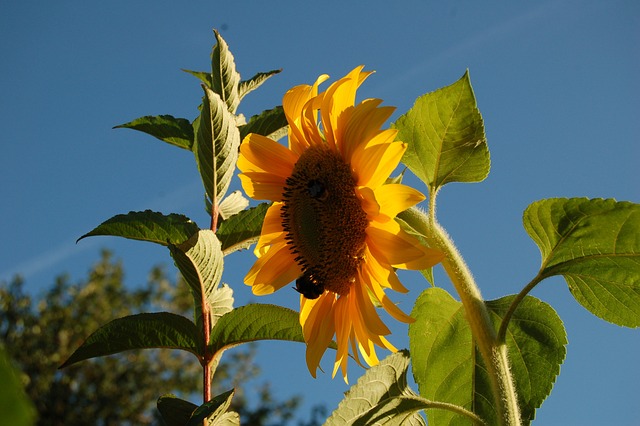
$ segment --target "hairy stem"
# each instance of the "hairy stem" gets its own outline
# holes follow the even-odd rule
[[[415,208],[411,209],[404,214],[414,228],[424,236],[430,246],[443,252],[445,257],[441,264],[455,288],[463,305],[466,317],[471,329],[473,340],[476,344],[485,363],[490,377],[494,400],[500,424],[504,426],[517,426],[521,424],[520,410],[517,401],[517,396],[509,366],[509,362],[506,345],[500,343],[485,303],[469,269],[448,235],[435,219],[435,194],[431,194],[430,201],[430,210],[428,215]]]

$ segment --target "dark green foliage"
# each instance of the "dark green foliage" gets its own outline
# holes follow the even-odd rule
[[[160,395],[173,393],[198,405],[201,401],[201,367],[195,358],[187,352],[162,349],[128,351],[120,354],[83,361],[63,369],[58,368],[90,334],[111,320],[143,312],[168,311],[187,316],[192,314],[192,300],[186,283],[169,280],[161,268],[155,268],[150,272],[148,282],[133,289],[123,285],[123,266],[106,252],[90,271],[85,279],[73,284],[66,275],[58,277],[53,285],[39,298],[26,293],[24,283],[19,279],[0,285],[0,337],[6,351],[23,373],[27,393],[35,403],[41,425],[80,425],[161,424],[155,406]],[[255,348],[245,345],[243,350],[230,351],[217,368],[212,391],[214,396],[236,386],[236,393],[230,409],[241,413],[242,424],[283,424],[294,416],[299,397],[274,400],[269,392],[255,407],[249,408],[239,385],[254,386],[259,370],[254,363]],[[245,419],[262,419],[263,423],[246,423]]]

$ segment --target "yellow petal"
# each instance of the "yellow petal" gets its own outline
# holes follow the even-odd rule
[[[357,176],[357,185],[370,187],[374,189],[382,185],[397,166],[399,163],[406,149],[406,144],[398,142],[392,143],[383,143],[372,145],[368,144],[365,148],[357,147],[353,154],[351,164]]]
[[[305,85],[296,86],[288,91],[283,98],[283,107],[289,126],[289,139],[290,149],[295,153],[299,155],[308,147],[308,143],[305,139],[301,126],[302,124],[301,119],[303,107],[309,100],[317,95],[318,85],[330,77],[323,73],[316,81],[313,86]]]
[[[376,202],[379,206],[379,212],[380,216],[375,218],[377,221],[385,222],[395,218],[397,214],[417,204],[426,198],[420,191],[408,186],[400,184],[386,184],[375,189],[374,193]]]
[[[372,220],[380,215],[380,206],[377,201],[374,192],[371,188],[367,187],[356,187],[355,190],[356,194],[360,200],[362,209],[366,212],[369,220]]]
[[[316,371],[319,365],[320,361],[328,346],[335,332],[334,314],[332,311],[334,304],[335,296],[331,293],[327,292],[319,297],[314,303],[307,303],[312,301],[301,296],[301,323],[303,330],[307,330],[305,334],[305,341],[307,342],[306,359],[307,366],[312,376],[316,378]],[[304,321],[302,312],[306,310],[308,313]]]
[[[368,275],[370,279],[376,282],[383,287],[388,288],[401,293],[406,293],[409,291],[400,281],[393,267],[387,263],[383,256],[376,257],[371,251],[369,247],[365,247],[365,261],[363,264],[364,273]]]
[[[240,147],[240,155],[238,161],[238,168],[243,172],[264,172],[269,173],[286,178],[291,175],[293,168],[299,157],[284,146],[277,142],[263,136],[251,133],[246,137]]]
[[[349,120],[345,125],[343,136],[343,154],[346,162],[350,162],[353,151],[356,147],[367,142],[379,133],[382,125],[391,115],[395,109],[394,107],[378,107],[383,101],[379,99],[367,99],[356,106],[350,115]]]
[[[370,287],[373,291],[374,294],[383,307],[392,317],[401,322],[408,323],[413,323],[415,320],[403,312],[387,297],[382,288],[375,282],[371,282]],[[381,336],[381,341],[389,345],[391,344],[382,337]],[[385,347],[389,347],[385,345]]]
[[[394,221],[380,223],[375,221],[370,223],[366,230],[367,238],[367,243],[374,256],[385,260],[392,266],[404,269],[426,269],[440,262],[443,258],[443,254],[439,251],[424,247],[419,241],[401,229],[398,223]]]
[[[391,333],[390,331],[382,321],[377,313],[367,290],[368,287],[362,279],[362,277],[359,277],[359,281],[352,287],[357,287],[357,291],[354,291],[357,307],[362,317],[363,322],[370,334],[381,335],[386,335]]]
[[[280,243],[272,246],[262,257],[258,258],[245,277],[244,282],[252,287],[253,294],[260,295],[270,294],[281,288],[297,278],[302,272],[286,244]]]
[[[239,175],[243,189],[248,196],[254,199],[268,200],[273,201],[281,201],[283,197],[282,196],[286,182],[285,178],[268,173],[258,172],[244,172]]]

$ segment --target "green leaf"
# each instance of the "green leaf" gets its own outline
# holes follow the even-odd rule
[[[211,354],[223,349],[243,343],[259,340],[279,340],[304,342],[302,331],[299,321],[299,314],[293,310],[274,305],[264,304],[249,304],[235,309],[220,318],[211,332],[210,340]],[[334,343],[330,347],[336,348]]]
[[[441,401],[461,406],[477,414],[489,424],[498,424],[489,378],[480,354],[473,344],[471,332],[462,304],[451,297],[445,290],[433,287],[426,290],[419,296],[411,315],[417,321],[409,326],[410,347],[413,358],[414,378],[423,397],[432,400]],[[560,319],[551,307],[535,298],[527,295],[515,313],[507,333],[506,342],[511,363],[511,370],[514,377],[524,423],[528,424],[551,389],[565,356],[566,334]],[[499,325],[513,297],[509,296],[495,301],[487,302],[493,324]],[[452,424],[455,414],[443,410],[428,410],[429,425]],[[455,424],[471,424],[470,421],[459,423]]]
[[[190,402],[181,399],[172,394],[167,394],[160,397],[157,402],[157,407],[166,426],[183,426],[187,423],[198,406]]]
[[[426,425],[419,411],[429,406],[407,386],[406,376],[410,360],[409,355],[405,350],[386,357],[380,364],[369,369],[347,393],[339,405],[326,422],[324,426],[355,425]]]
[[[460,80],[451,85],[421,96],[410,110],[394,123],[394,127],[398,129],[398,139],[408,144],[408,148],[403,157],[403,161],[415,175],[425,182],[434,193],[445,184],[451,182],[478,182],[484,180],[489,173],[490,161],[482,117],[476,105],[476,101],[467,70]]]
[[[203,329],[204,320],[203,313],[210,311],[212,303],[216,302],[215,294],[222,275],[223,267],[223,257],[220,247],[220,243],[214,232],[210,230],[201,230],[185,242],[179,245],[169,245],[170,252],[177,266],[190,288],[194,298],[195,312],[195,318],[198,329]]]
[[[512,318],[507,329],[506,342],[508,349],[512,372],[515,378],[522,418],[529,421],[535,418],[535,409],[541,406],[543,402],[550,393],[566,354],[567,336],[561,319],[552,307],[536,298],[527,295],[519,305]],[[486,302],[492,316],[493,324],[499,325],[507,312],[515,296],[506,296],[500,299]]]
[[[605,320],[623,326],[640,327],[640,205],[629,202],[618,202],[612,199],[554,198],[535,202],[526,209],[523,219],[525,229],[541,250],[542,262],[539,274],[540,279],[561,274],[567,282],[571,292],[578,302],[595,315]]]
[[[288,123],[282,106],[278,106],[270,110],[264,110],[261,114],[252,116],[247,124],[240,127],[240,139],[243,140],[248,134],[253,133],[268,137],[274,140],[278,140],[286,135],[288,130]]]
[[[202,425],[203,420],[208,418],[214,421],[212,426],[216,424],[215,420],[221,418],[226,412],[229,407],[234,394],[234,390],[230,390],[213,398],[196,409],[185,426],[198,426]]]
[[[212,69],[212,79],[211,90],[220,96],[230,113],[235,113],[240,100],[238,89],[240,81],[240,75],[236,70],[234,58],[230,51],[226,42],[221,36],[218,31],[214,30],[214,34],[216,38],[216,44],[213,49],[211,57]]]
[[[274,140],[278,140],[287,135],[288,127],[288,123],[282,106],[277,106],[272,109],[263,111],[262,113],[252,116],[248,123],[239,127],[241,138],[242,141],[248,134],[253,133],[268,137]]]
[[[221,242],[221,246],[222,250],[225,255],[241,249],[245,249],[258,240],[266,212],[269,207],[269,203],[262,203],[255,207],[242,211],[226,220],[221,224],[217,232],[217,235]]]
[[[217,203],[222,199],[229,186],[235,170],[237,160],[240,141],[239,133],[235,123],[235,116],[227,110],[224,103],[218,95],[203,85],[205,93],[200,116],[194,121],[195,135],[195,142],[193,147],[198,167],[208,198]]]
[[[270,70],[272,71],[258,73],[248,80],[240,81],[238,89],[239,98],[242,99],[247,94],[256,89],[260,86],[269,78],[276,74],[281,73],[282,69],[277,70]]]
[[[185,69],[181,70],[192,75],[199,79],[199,80],[209,88],[211,89],[212,85],[212,79],[211,74],[210,72],[196,71]]]
[[[234,215],[247,208],[249,204],[249,200],[243,196],[241,191],[234,191],[222,201],[219,205],[218,211],[221,218],[225,220]]]
[[[180,214],[171,214],[167,215],[149,210],[141,212],[131,212],[114,216],[101,224],[90,232],[80,237],[77,241],[90,236],[116,236],[131,239],[151,242],[166,246],[171,243],[176,244],[182,243],[198,232],[199,228],[195,223],[185,216]]]
[[[30,426],[36,424],[37,413],[34,405],[26,393],[19,372],[4,349],[3,345],[0,344],[0,383],[3,383],[0,387],[0,420],[2,420],[2,424],[20,426]]]
[[[127,123],[116,126],[113,128],[128,128],[140,131],[146,133],[172,145],[191,151],[194,139],[194,135],[193,128],[189,120],[181,118],[176,118],[170,115],[161,115],[159,116],[144,116]]]
[[[209,298],[209,302],[211,315],[211,327],[215,326],[220,317],[233,310],[234,297],[232,288],[225,284],[214,290]]]
[[[114,320],[101,327],[89,336],[82,344],[64,363],[60,368],[68,366],[87,359],[114,354],[129,350],[137,349],[160,348],[181,349],[190,352],[199,357],[202,352],[202,343],[195,325],[188,319],[182,316],[167,312],[145,313],[128,316]]]

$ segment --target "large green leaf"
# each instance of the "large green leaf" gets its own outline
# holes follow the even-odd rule
[[[268,137],[274,140],[278,140],[287,134],[288,127],[288,123],[282,106],[278,106],[270,110],[264,110],[261,114],[252,116],[248,122],[248,123],[240,127],[240,135],[242,141],[248,134],[253,133]]]
[[[178,268],[188,284],[194,299],[196,323],[199,329],[203,329],[204,320],[202,312],[210,312],[212,304],[216,302],[216,294],[223,270],[223,257],[220,247],[220,243],[214,232],[210,230],[201,230],[184,243],[177,245],[169,245],[170,252]]]
[[[212,79],[211,90],[220,96],[220,97],[226,105],[229,112],[235,113],[240,100],[238,89],[240,82],[240,75],[236,70],[235,62],[226,42],[221,36],[218,31],[214,30],[216,40],[216,44],[213,49],[211,57],[212,69]]]
[[[490,161],[482,117],[477,107],[468,72],[466,72],[461,79],[451,85],[421,96],[410,110],[394,123],[394,127],[398,129],[398,138],[409,145],[402,160],[412,172],[428,185],[432,191],[436,191],[445,184],[451,182],[476,182],[484,180],[489,173]]]
[[[477,414],[489,424],[497,424],[497,420],[489,378],[480,354],[474,346],[470,329],[462,304],[451,297],[444,289],[430,288],[421,293],[411,314],[417,321],[410,325],[409,332],[414,377],[422,396],[428,399],[459,405]],[[524,423],[528,424],[550,391],[565,355],[566,335],[561,321],[553,309],[538,299],[527,296],[515,312],[507,332],[506,342]],[[487,302],[492,321],[497,328],[514,296],[509,296],[495,301]],[[428,410],[429,425],[450,424],[454,421],[458,424],[471,424],[460,419],[454,420],[456,414],[441,410]]]
[[[536,408],[540,407],[551,391],[556,378],[560,371],[560,366],[565,359],[567,339],[566,332],[560,318],[553,308],[544,302],[534,297],[528,296],[520,303],[509,324],[506,336],[506,343],[508,348],[512,372],[515,378],[522,418],[528,421],[534,419]],[[493,323],[497,327],[505,316],[515,296],[506,296],[499,299],[486,302],[492,317]]]
[[[195,141],[193,148],[200,174],[208,197],[218,205],[228,188],[235,170],[240,142],[239,132],[235,123],[235,116],[229,112],[220,96],[207,87],[203,86],[205,94],[199,118],[194,121]]]
[[[611,199],[555,198],[535,202],[526,209],[523,220],[526,231],[541,249],[542,261],[539,279],[561,274],[566,280],[572,293],[578,302],[595,315],[610,322],[627,327],[640,327],[640,205],[629,202],[618,202]]]
[[[266,212],[269,207],[269,203],[262,203],[257,206],[243,211],[222,222],[217,232],[217,235],[221,242],[221,246],[222,250],[225,255],[241,249],[245,249],[258,240]]]
[[[360,425],[425,425],[425,421],[418,412],[428,407],[425,401],[418,397],[407,385],[406,377],[410,359],[407,351],[401,351],[381,361],[379,365],[370,368],[346,394],[338,407],[326,421],[325,426]]]
[[[211,332],[210,339],[211,353],[246,342],[261,340],[280,340],[304,342],[302,331],[299,321],[299,314],[291,309],[269,304],[249,304],[235,309],[220,318]],[[331,347],[336,347],[332,343]]]
[[[189,120],[181,118],[176,118],[170,115],[161,115],[159,116],[144,116],[127,123],[116,126],[113,128],[128,128],[140,131],[146,133],[172,145],[188,150],[192,149],[194,138],[193,128]]]
[[[86,359],[114,354],[133,349],[161,348],[180,349],[188,351],[199,357],[201,357],[203,345],[195,325],[188,319],[182,316],[167,312],[158,313],[145,313],[128,316],[114,320],[101,327],[89,336],[82,344],[64,363],[61,368],[65,367]]]
[[[151,242],[167,246],[169,243],[178,244],[187,240],[199,230],[198,225],[185,216],[180,214],[171,214],[167,215],[149,210],[141,212],[131,212],[114,216],[101,224],[96,228],[80,237],[77,241],[90,236],[116,236],[131,239]]]
[[[262,72],[258,73],[248,80],[244,80],[239,83],[238,91],[240,99],[241,99],[247,94],[261,86],[266,80],[276,74],[281,73],[282,69],[277,70],[273,70],[266,72]]]

